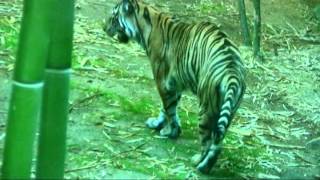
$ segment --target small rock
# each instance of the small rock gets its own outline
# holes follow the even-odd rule
[[[306,143],[306,147],[311,149],[314,150],[320,150],[320,137],[313,139]]]

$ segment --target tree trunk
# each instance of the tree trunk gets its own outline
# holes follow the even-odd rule
[[[243,38],[243,42],[245,46],[251,46],[250,34],[247,21],[246,11],[245,4],[244,0],[238,0],[238,6],[240,18],[240,23],[242,36]]]
[[[257,59],[262,59],[262,55],[260,50],[261,34],[261,19],[260,4],[260,0],[252,0],[253,2],[254,7],[255,11],[254,18],[254,32],[253,45],[253,49],[254,57]]]

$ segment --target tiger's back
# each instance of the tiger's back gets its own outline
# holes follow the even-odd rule
[[[209,22],[201,22],[196,24],[188,24],[182,23],[185,28],[180,32],[181,36],[178,34],[169,41],[169,49],[172,49],[168,56],[164,58],[171,63],[169,68],[173,68],[176,72],[178,80],[183,88],[191,89],[192,92],[196,94],[200,93],[205,88],[206,82],[209,83],[208,79],[218,85],[221,81],[223,76],[233,75],[239,77],[239,81],[243,81],[244,69],[238,49],[236,46],[216,25]]]

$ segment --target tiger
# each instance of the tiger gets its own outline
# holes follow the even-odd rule
[[[104,30],[109,37],[117,37],[118,41],[124,43],[131,41],[137,42],[145,51],[149,59],[156,86],[162,102],[162,107],[158,116],[147,119],[146,124],[148,128],[159,130],[160,135],[173,139],[178,138],[181,133],[181,124],[177,112],[177,106],[181,98],[182,92],[188,90],[198,97],[199,103],[199,123],[198,123],[201,151],[193,157],[197,170],[205,174],[209,174],[217,160],[222,148],[222,141],[231,122],[243,98],[246,86],[245,83],[245,69],[238,48],[218,26],[210,22],[190,22],[178,18],[177,16],[162,12],[155,7],[148,4],[140,0],[120,0],[113,9],[110,17],[106,19]]]

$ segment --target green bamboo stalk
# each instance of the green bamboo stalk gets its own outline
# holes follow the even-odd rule
[[[49,42],[49,7],[46,1],[24,0],[23,14],[17,54],[17,59],[15,65],[10,103],[9,109],[5,141],[2,171],[2,179],[26,179],[30,178],[32,161],[33,147],[38,120],[40,112],[45,62],[47,55],[47,49]]]
[[[44,104],[42,110],[39,141],[37,165],[36,177],[39,178],[62,179],[64,174],[64,164],[66,153],[66,134],[67,128],[69,84],[71,63],[72,41],[73,29],[74,7],[74,0],[63,0],[65,1],[54,0],[54,4],[52,7],[52,13],[53,19],[51,23],[52,33],[52,41],[50,45],[48,62],[45,77],[45,85],[43,99]]]
[[[9,114],[7,125],[4,153],[3,165],[2,170],[2,179],[23,179],[30,178],[30,174],[33,150],[33,144],[35,136],[36,125],[38,121],[40,109],[41,96],[42,92],[43,83],[32,84],[28,85],[23,83],[13,82]]]

